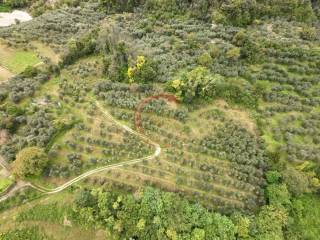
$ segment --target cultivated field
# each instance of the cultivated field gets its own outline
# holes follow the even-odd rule
[[[255,17],[235,22],[226,12],[229,8],[220,8],[207,15],[201,14],[211,3],[190,13],[184,4],[174,9],[175,1],[162,7],[154,1],[130,13],[129,6],[121,13],[108,1],[99,4],[91,3],[65,3],[47,11],[31,21],[0,29],[0,159],[5,161],[0,172],[0,194],[15,182],[15,188],[0,201],[0,232],[8,232],[6,236],[37,236],[36,240],[44,239],[149,239],[156,234],[159,239],[291,239],[311,239],[318,234],[316,216],[320,215],[315,207],[320,202],[316,196],[320,188],[320,65],[319,30],[317,26],[291,19],[298,10],[285,19]],[[232,14],[239,14],[247,9],[241,4]],[[261,8],[260,1],[249,1],[248,6],[254,2]],[[306,225],[313,231],[303,231]],[[175,229],[176,212],[179,220]],[[302,234],[294,238],[296,231]]]

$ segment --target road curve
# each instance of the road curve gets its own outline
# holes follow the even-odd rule
[[[72,185],[94,174],[111,169],[117,168],[138,163],[139,163],[145,160],[151,160],[155,158],[161,154],[161,148],[159,144],[154,142],[150,139],[144,135],[134,130],[118,121],[106,110],[102,107],[98,101],[95,101],[96,105],[99,109],[106,117],[119,126],[125,130],[137,136],[143,140],[144,141],[154,146],[155,150],[153,154],[152,155],[119,163],[101,167],[88,171],[74,178],[60,186],[56,188],[52,189],[47,188],[28,183],[29,186],[43,193],[48,194],[53,194],[58,193],[62,191]],[[1,203],[1,198],[0,201]]]

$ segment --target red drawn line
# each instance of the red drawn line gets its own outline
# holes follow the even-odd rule
[[[145,105],[154,100],[161,99],[162,99],[166,100],[166,102],[171,102],[178,103],[178,99],[173,95],[165,93],[162,93],[162,94],[151,96],[142,100],[137,106],[135,113],[134,122],[135,120],[135,126],[137,130],[141,133],[145,132],[144,131],[143,127],[142,129],[141,113]]]

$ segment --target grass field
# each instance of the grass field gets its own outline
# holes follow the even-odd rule
[[[26,67],[35,65],[36,64],[41,62],[38,58],[35,53],[28,51],[13,49],[0,45],[0,66],[2,66],[12,73],[17,73],[15,74],[22,72]]]
[[[0,193],[6,190],[13,182],[11,179],[7,178],[1,178],[0,176]]]

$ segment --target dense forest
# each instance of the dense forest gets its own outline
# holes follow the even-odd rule
[[[314,0],[0,0],[0,14],[16,10],[29,12],[34,19],[25,22],[15,19],[14,24],[0,28],[0,240],[91,239],[231,240],[236,239],[278,240],[318,240],[320,236],[320,1]]]

